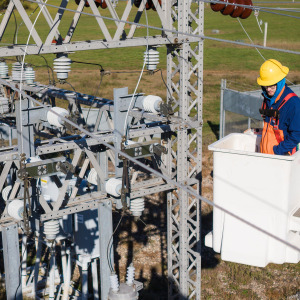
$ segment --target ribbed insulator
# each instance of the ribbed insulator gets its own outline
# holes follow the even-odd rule
[[[144,198],[138,198],[134,199],[131,199],[130,202],[130,211],[131,211],[133,216],[138,217],[140,217],[141,216],[145,206],[144,205]]]
[[[118,276],[114,273],[113,272],[110,276],[110,283],[112,291],[116,293],[119,291],[119,283]]]
[[[147,112],[158,113],[160,109],[159,106],[159,105],[162,101],[162,100],[159,96],[151,95],[147,95],[143,100],[143,109]]]
[[[12,80],[20,82],[22,76],[22,81],[25,81],[25,74],[26,68],[26,64],[24,64],[23,69],[22,71],[22,64],[18,62],[17,62],[13,64],[12,69]],[[23,70],[23,75],[22,73]]]
[[[210,4],[213,11],[217,12],[219,11],[224,15],[229,15],[234,18],[240,17],[238,18],[244,19],[248,18],[251,14],[252,12],[252,8],[251,8],[253,5],[252,0],[219,0],[218,3],[211,2]],[[233,4],[246,5],[251,7],[249,7],[237,6]]]
[[[133,283],[135,275],[135,267],[134,269],[133,264],[130,264],[130,265],[127,269],[126,284],[130,286],[134,284]]]
[[[0,78],[1,78],[5,79],[9,77],[8,74],[8,66],[5,61],[1,62],[0,63]]]
[[[14,199],[16,200],[12,200],[8,205],[8,207],[7,212],[9,216],[17,220],[22,220],[23,218],[24,207],[24,203],[22,200]]]
[[[65,109],[60,107],[53,107],[52,106],[51,111],[48,111],[47,116],[47,120],[51,126],[52,125],[58,127],[63,127],[63,126],[65,122],[61,117],[65,117],[64,118],[69,116],[69,112]]]
[[[119,197],[121,195],[122,181],[119,179],[115,178],[111,178],[106,182],[105,187],[107,194],[109,194],[115,197]]]
[[[59,220],[49,220],[51,221],[44,222],[44,233],[46,237],[47,240],[55,240],[55,239],[59,232],[60,231]]]
[[[32,67],[27,67],[25,71],[25,79],[27,84],[30,85],[34,83],[35,79],[35,72]]]
[[[0,113],[3,114],[8,113],[9,111],[9,102],[8,98],[1,96],[0,97]]]
[[[251,15],[252,11],[252,9],[248,7],[249,8],[245,8],[243,12],[239,17],[242,19],[246,19]],[[252,0],[244,0],[244,5],[253,6]]]
[[[2,197],[4,201],[7,201],[10,193],[12,189],[12,186],[10,185],[6,186],[2,191]]]
[[[54,70],[57,74],[57,78],[59,79],[63,79],[63,80],[68,78],[68,74],[71,70],[71,59],[69,58],[65,55],[63,55],[58,58],[54,59]]]
[[[157,69],[157,65],[159,62],[159,52],[154,49],[151,48],[144,52],[144,60],[146,64],[146,68],[149,70],[153,70],[152,71]]]
[[[87,180],[88,182],[92,184],[97,185],[97,179],[98,175],[96,170],[94,169],[96,168],[91,168],[91,169],[88,175]]]

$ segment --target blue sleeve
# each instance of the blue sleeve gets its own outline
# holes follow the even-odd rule
[[[284,134],[284,141],[282,142],[277,146],[273,146],[274,154],[280,155],[283,155],[290,151],[290,152],[296,147],[299,142],[300,144],[300,101],[298,97],[297,97],[295,101],[290,101],[294,104],[293,105],[289,105],[287,112],[287,130]]]

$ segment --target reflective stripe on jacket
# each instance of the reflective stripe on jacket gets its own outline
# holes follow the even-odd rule
[[[294,149],[300,141],[300,99],[293,92],[286,84],[276,99],[273,105],[269,106],[269,100],[265,98],[263,103],[262,108],[273,111],[277,110],[278,115],[275,117],[264,115],[264,125],[260,147],[261,153],[282,155],[287,154],[292,154]]]

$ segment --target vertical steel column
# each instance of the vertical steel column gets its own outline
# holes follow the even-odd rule
[[[113,117],[114,123],[114,134],[115,138],[114,147],[119,150],[120,150],[122,139],[125,133],[124,126],[126,116],[126,112],[124,113],[120,113],[121,99],[121,97],[128,95],[128,87],[124,88],[114,89],[114,113]],[[116,177],[122,177],[123,170],[123,166],[122,162],[119,157],[118,153],[115,153],[115,171]],[[128,124],[129,120],[127,120]]]
[[[39,274],[39,269],[41,257],[42,251],[42,239],[39,234],[38,238],[37,236],[36,239],[36,258],[35,262],[34,271],[33,288],[32,293],[33,298],[36,298],[37,286]]]
[[[91,258],[87,256],[81,255],[79,259],[80,263],[81,263],[82,277],[81,279],[82,285],[81,299],[83,300],[87,300],[88,298],[88,271],[89,263],[91,260]]]
[[[189,271],[188,266],[188,225],[187,221],[188,215],[188,196],[187,192],[181,189],[178,192],[180,212],[179,213],[180,217],[179,232],[179,251],[180,255],[179,266],[179,280],[180,284],[179,289],[181,295],[180,298],[184,298],[188,296],[189,293],[188,288]],[[179,62],[180,72],[180,78],[179,85],[180,89],[179,94],[179,116],[183,121],[188,121],[188,110],[189,98],[188,91],[189,69],[189,51],[190,47],[188,43],[183,43],[181,46]],[[186,180],[188,175],[187,162],[187,148],[188,142],[187,129],[183,126],[177,132],[178,139],[177,144],[177,181],[184,184],[188,184]],[[178,1],[178,30],[182,32],[189,32],[188,19],[188,14],[190,5],[188,1]],[[183,38],[185,37],[179,34],[179,38]]]
[[[51,243],[53,244],[48,243],[48,247],[50,247],[50,264],[49,281],[49,299],[54,300],[55,294],[55,242]]]
[[[172,159],[177,161],[177,181],[187,186],[195,186],[199,191],[199,180],[201,179],[202,163],[202,107],[203,73],[203,40],[199,41],[193,50],[185,34],[178,34],[178,40],[181,46],[175,45],[168,47],[167,85],[172,92],[173,109],[178,109],[178,117],[182,120],[182,124],[177,133],[177,142],[175,138],[172,147]],[[169,289],[169,299],[201,299],[201,267],[200,244],[200,202],[181,189],[175,194],[168,194],[168,269],[170,282]],[[193,3],[194,12],[192,12],[192,1],[177,0],[177,13],[174,5],[170,11],[174,21],[173,26],[178,22],[178,32],[203,34],[203,14],[204,10],[203,3]],[[197,121],[197,126],[188,130],[192,121]]]
[[[177,227],[173,225],[174,220],[173,217],[173,202],[174,194],[171,192],[167,192],[167,241],[168,255],[167,259],[168,269],[168,299],[172,299],[174,294],[176,293],[176,287],[179,286],[177,267],[178,265],[178,258],[174,250],[173,244],[177,242]],[[172,92],[174,91],[172,79],[173,77],[173,65],[174,67],[173,58],[174,49],[173,45],[167,45],[167,84],[168,88],[166,97],[168,102],[173,102],[174,98]],[[162,155],[163,162],[166,166],[166,173],[172,178],[172,160],[177,158],[172,156],[172,139],[170,134],[165,134],[161,136],[163,140],[164,137],[164,143],[168,150],[166,155]],[[171,1],[166,0],[162,2],[162,8],[164,12],[168,29],[173,29],[172,8]]]
[[[23,291],[26,287],[27,279],[27,237],[24,233],[22,236],[22,256],[21,269],[22,287]]]
[[[66,278],[64,282],[63,293],[63,295],[62,300],[68,300],[69,298],[69,289],[71,278],[71,269],[72,267],[70,249],[68,248],[66,252],[68,257],[67,259],[67,263]]]
[[[20,268],[20,262],[19,245],[18,228],[17,224],[13,224],[2,228],[3,250],[5,270],[5,274],[6,294],[7,300],[16,299],[14,300],[19,300],[23,299],[22,296],[22,290]]]
[[[111,269],[114,265],[113,248],[113,240],[112,236],[113,232],[112,221],[112,205],[111,201],[105,201],[107,202],[100,203],[98,207],[98,216],[99,224],[98,222],[99,230],[100,256],[100,272],[101,294],[101,300],[108,300],[108,294],[110,286],[110,279]]]
[[[225,127],[225,119],[224,102],[224,91],[226,88],[226,79],[222,79],[221,82],[221,87],[220,104],[220,116],[219,139],[223,138],[224,137]]]
[[[91,262],[92,276],[93,288],[93,292],[94,300],[99,300],[99,296],[98,281],[97,263],[97,259],[95,259]]]

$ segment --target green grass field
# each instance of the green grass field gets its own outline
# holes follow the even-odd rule
[[[213,41],[205,40],[204,47],[204,84],[204,136],[210,137],[209,142],[214,139],[207,121],[218,124],[219,96],[219,88],[221,77],[237,83],[237,88],[248,89],[257,89],[255,77],[263,60],[256,49]],[[105,70],[141,70],[143,63],[143,53],[146,47],[132,47],[115,49],[88,51],[73,53],[68,56],[72,59],[93,63],[101,64]],[[297,51],[300,47],[299,20],[292,18],[276,15],[260,11],[258,19],[268,23],[268,31],[267,46]],[[212,11],[209,5],[205,3],[205,14],[204,31],[206,36],[214,37],[227,40],[251,43],[237,20]],[[73,64],[70,76],[71,83],[79,90],[83,90],[88,93],[94,93],[99,82],[98,67],[79,64]],[[95,19],[89,16],[82,15],[72,40],[90,40],[103,38]],[[291,68],[291,75],[287,77],[292,81],[299,82],[300,59],[298,55],[266,50],[259,50],[266,59],[275,58]],[[126,85],[133,90],[138,77],[138,73],[133,76],[127,76],[117,75],[104,77],[101,92],[103,96],[112,97],[112,89]],[[263,35],[260,30],[256,19],[252,13],[250,18],[241,21],[245,29],[255,44],[263,45]],[[16,12],[16,19],[18,30],[18,43],[26,43],[28,36],[28,31],[24,24],[20,24],[20,17]],[[3,43],[12,43],[16,27],[15,21],[12,17],[2,40]],[[36,24],[36,29],[42,38],[46,37],[49,28],[41,15]],[[71,12],[65,12],[59,28],[60,32],[65,35],[70,25]],[[150,80],[156,83],[156,92],[162,96],[166,95],[165,87],[158,76]],[[148,10],[147,15],[149,25],[160,27],[159,21],[154,11]],[[159,68],[166,70],[166,46],[158,48],[160,55],[160,61]],[[289,5],[272,2],[261,6],[291,8],[300,9],[300,4],[294,3]],[[26,61],[40,66],[45,64],[41,57],[33,56],[27,56]],[[152,89],[147,82],[148,77],[140,83],[139,91],[147,92]],[[126,1],[120,1],[117,7],[117,12],[120,17],[125,7]],[[114,32],[116,26],[113,21],[105,20],[110,32]],[[78,79],[87,71],[96,73],[86,82],[86,78]],[[136,34],[144,37],[147,33],[145,28],[138,28]],[[109,10],[100,9],[100,13],[104,16],[110,17]],[[75,9],[77,4],[72,0],[66,8]],[[44,55],[51,65],[55,55]],[[28,13],[32,12],[36,7],[33,3],[27,2],[30,6]],[[159,34],[160,31],[149,29],[149,35]],[[49,11],[54,19],[56,9],[49,7]],[[53,0],[51,4],[59,6],[61,1]],[[33,23],[39,10],[38,9],[31,17]],[[139,23],[146,24],[144,13]],[[132,12],[127,20],[131,21],[135,20]],[[85,8],[85,12],[91,13],[90,8]],[[287,14],[300,15],[296,13],[282,12]],[[129,26],[125,26],[125,31],[129,32]],[[220,30],[216,35],[215,30]]]
[[[202,289],[203,299],[285,299],[299,291],[300,264],[269,265],[264,269],[229,263],[220,260],[220,256],[205,248],[203,254]],[[203,112],[204,124],[203,129],[204,159],[203,174],[204,178],[211,182],[212,156],[207,150],[207,145],[216,140],[217,136],[215,130],[219,125],[219,119],[220,83],[222,78],[226,78],[230,87],[239,90],[253,90],[259,88],[256,83],[259,68],[264,60],[254,48],[248,48],[214,41],[204,40],[204,79]],[[114,73],[104,76],[101,88],[97,91],[99,83],[99,67],[80,64],[72,64],[72,70],[68,80],[78,91],[109,98],[113,98],[113,88],[128,86],[129,92],[133,92],[140,73]],[[138,71],[142,69],[144,47],[132,47],[118,49],[87,51],[69,54],[70,59],[101,64],[106,71]],[[260,12],[257,20],[268,23],[268,31],[267,46],[296,51],[300,51],[300,42],[299,19]],[[212,11],[209,6],[205,3],[205,18],[204,27],[206,36],[242,42],[251,43],[237,20]],[[290,68],[290,73],[287,78],[294,83],[300,83],[300,60],[298,55],[266,50],[259,50],[266,59],[275,58]],[[95,20],[88,16],[82,16],[74,36],[73,41],[99,39],[103,37]],[[145,74],[142,79],[138,91],[156,95],[166,98],[166,89],[161,79],[161,74],[158,72],[153,75]],[[250,18],[241,22],[255,44],[263,45],[263,35],[260,30],[256,19],[252,13]],[[1,43],[12,43],[16,27],[14,19],[12,17]],[[300,3],[278,3],[269,1],[265,4],[256,4],[271,7],[294,8],[300,10]],[[162,70],[164,78],[166,78],[166,47],[158,48],[160,55],[160,63],[158,67]],[[204,207],[203,223],[204,231],[211,229],[211,208]],[[67,11],[59,28],[63,36],[67,32],[72,14]],[[37,30],[41,36],[45,37],[49,28],[40,16],[36,26]],[[18,43],[26,43],[28,36],[28,29],[22,24],[18,31]],[[45,64],[43,58],[36,56],[26,56],[26,62],[41,66]],[[37,68],[37,81],[47,82],[48,78],[46,68]],[[155,11],[149,10],[148,15],[149,25],[160,27]],[[204,196],[212,199],[212,190],[211,184],[203,188]],[[117,12],[120,17],[125,5],[126,1],[120,1],[117,8]],[[143,299],[160,299],[150,291]],[[111,21],[105,21],[112,33],[115,29],[115,24]],[[138,28],[137,33],[141,36],[145,36],[147,31],[143,28]],[[51,65],[55,55],[44,55]],[[76,9],[75,1],[70,1],[68,8]],[[61,5],[59,0],[51,0],[52,5]],[[105,16],[110,16],[108,10],[99,10]],[[148,34],[153,35],[159,34],[157,30],[150,30]],[[28,14],[34,10],[35,6],[31,2]],[[20,23],[20,16],[16,13],[17,27]],[[288,13],[282,12],[300,17],[299,13],[294,12]],[[54,18],[55,9],[49,8],[50,12]],[[146,24],[145,15],[141,19],[141,24]],[[134,14],[130,14],[129,21],[133,21]],[[31,18],[33,22],[37,14],[37,11]],[[87,7],[84,12],[92,12]],[[129,26],[124,28],[129,32]],[[218,29],[220,33],[213,33]]]
[[[257,70],[262,62],[262,58],[258,54],[255,49],[236,46],[213,41],[205,40],[204,65],[204,69],[215,70],[225,69],[232,70]],[[268,23],[268,33],[267,46],[297,51],[300,47],[299,19],[295,19],[263,12],[259,12],[258,19]],[[144,51],[144,47],[136,47],[132,48],[109,50],[109,56],[106,50],[79,52],[69,56],[74,59],[83,58],[85,61],[101,63],[105,68],[114,69],[139,69],[142,64],[142,54]],[[205,4],[205,20],[204,27],[206,36],[214,37],[234,41],[242,41],[246,43],[251,43],[241,27],[237,19],[222,15],[211,10],[208,4]],[[103,38],[95,19],[89,16],[82,15],[74,35],[73,40],[94,40]],[[244,27],[255,44],[263,45],[263,35],[260,30],[253,13],[250,18],[241,21]],[[295,70],[300,68],[300,60],[294,55],[277,52],[262,50],[262,54],[267,58],[272,57],[279,60],[288,65],[292,66]],[[3,43],[12,43],[16,25],[12,17],[7,29],[2,40]],[[74,13],[66,11],[59,28],[64,37],[70,25],[70,19]],[[41,14],[36,24],[36,28],[41,37],[45,37],[49,29]],[[18,29],[18,43],[26,43],[28,36],[28,31],[24,24]],[[153,26],[160,27],[159,21],[154,11],[150,10],[147,13],[149,25]],[[161,53],[161,68],[165,68],[166,64],[165,57],[165,46],[159,49]],[[126,1],[120,1],[117,7],[117,12],[120,17],[126,4]],[[115,30],[116,26],[113,21],[104,20],[111,33]],[[147,33],[146,28],[137,28],[137,34],[144,37]],[[72,0],[66,8],[76,9],[76,2]],[[109,10],[100,9],[101,15],[110,17]],[[149,29],[149,36],[159,34],[158,30]],[[35,4],[27,2],[31,5],[27,12],[30,13],[35,9]],[[49,11],[54,19],[55,13],[55,8],[49,7]],[[59,7],[60,1],[54,0],[50,3]],[[17,27],[20,23],[20,17],[16,11]],[[300,4],[293,3],[291,7],[300,9]],[[34,21],[39,10],[37,10],[30,18]],[[143,14],[140,23],[146,24],[145,16]],[[133,12],[127,20],[133,21],[134,15]],[[84,12],[92,13],[89,8],[85,8]],[[213,33],[213,30],[219,30],[218,34]],[[126,26],[124,30],[129,31],[129,26]],[[268,6],[278,7],[278,5],[273,4]],[[289,7],[282,3],[281,7]],[[84,66],[78,66],[78,68],[84,68]],[[293,13],[282,12],[288,14]]]

